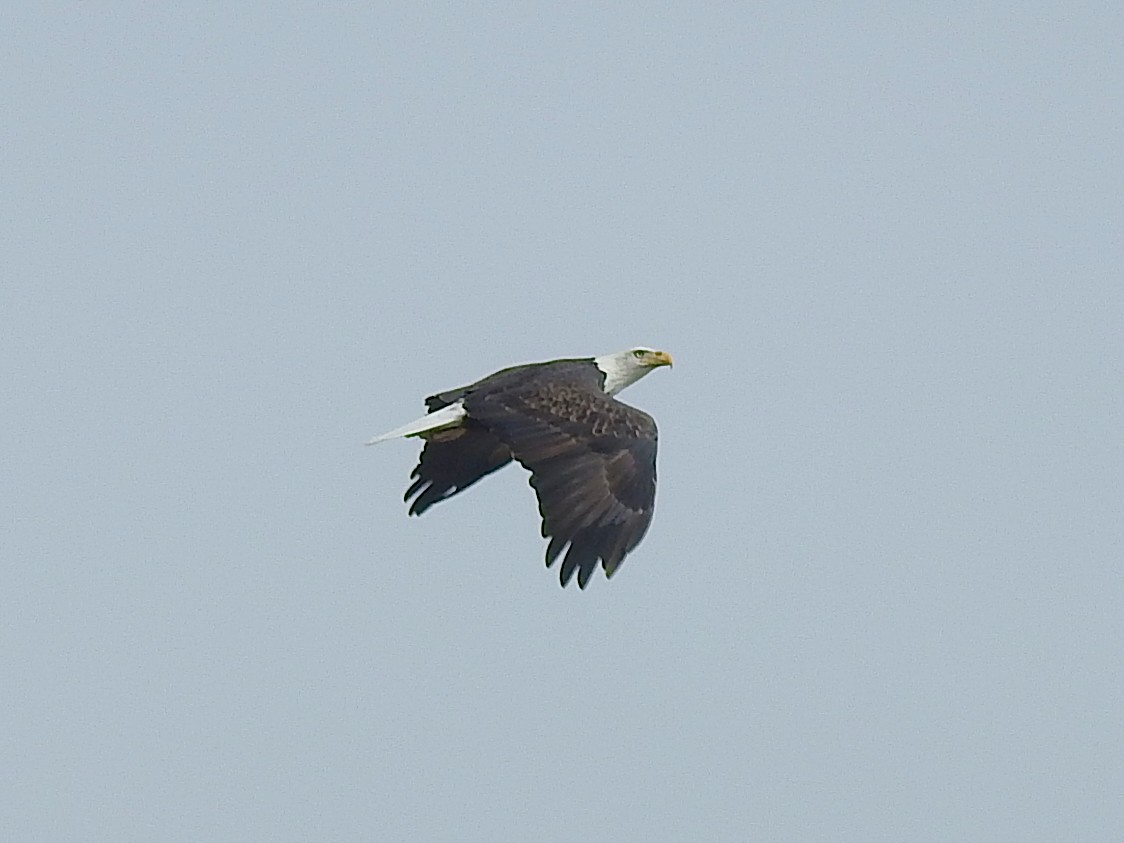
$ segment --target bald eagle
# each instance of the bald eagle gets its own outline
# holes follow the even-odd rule
[[[653,515],[656,481],[657,426],[649,415],[615,399],[615,395],[656,368],[673,364],[669,354],[644,347],[591,358],[565,359],[506,368],[472,384],[427,397],[428,415],[372,439],[367,445],[399,437],[421,437],[426,441],[405,497],[411,515],[419,515],[514,460],[532,472],[529,481],[537,494],[544,538],[549,539],[545,557],[547,568],[566,550],[560,569],[560,583],[565,586],[577,572],[578,586],[584,589],[599,560],[609,578],[647,531]]]

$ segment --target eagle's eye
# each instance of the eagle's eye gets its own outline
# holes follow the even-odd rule
[[[647,353],[643,350],[634,350],[633,353],[634,357],[639,358],[643,358]]]

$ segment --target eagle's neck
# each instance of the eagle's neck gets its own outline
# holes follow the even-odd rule
[[[647,367],[638,364],[631,352],[619,352],[595,357],[593,362],[604,373],[605,377],[603,388],[606,394],[612,396],[639,380],[651,370]]]

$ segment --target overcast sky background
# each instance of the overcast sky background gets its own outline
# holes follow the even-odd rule
[[[1124,14],[1118,4],[631,4],[390,4],[258,6],[8,3],[0,14],[2,270],[0,836],[10,840],[1124,840],[1124,341]],[[618,350],[638,343],[668,350],[677,359],[621,396],[657,417],[661,431],[657,514],[648,536],[613,579],[563,591],[543,563],[535,503],[523,471],[510,468],[415,520],[400,502],[418,446],[359,443],[420,414],[422,397],[516,363]]]

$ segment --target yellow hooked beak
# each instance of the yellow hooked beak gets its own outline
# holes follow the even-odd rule
[[[649,354],[649,359],[653,367],[666,365],[670,367],[673,366],[673,359],[671,355],[666,352],[660,351],[656,351]]]

